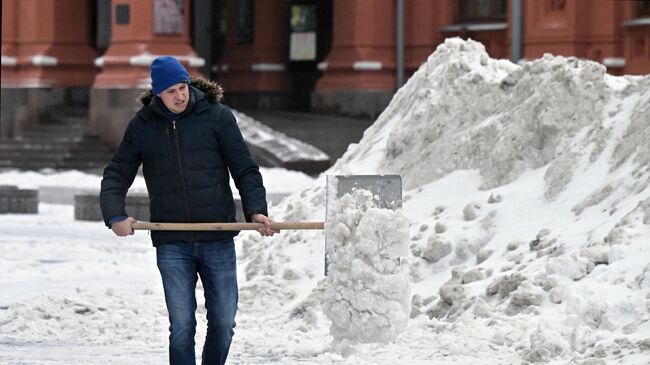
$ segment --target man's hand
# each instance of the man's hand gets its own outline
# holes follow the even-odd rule
[[[137,220],[132,217],[128,217],[128,218],[119,222],[112,223],[111,226],[112,231],[118,236],[123,237],[134,234],[132,226]]]
[[[257,223],[262,223],[263,225],[262,227],[258,229],[258,232],[264,236],[271,236],[275,234],[275,233],[279,233],[281,231],[271,228],[271,224],[273,221],[266,216],[262,214],[252,214],[251,217],[252,222]]]

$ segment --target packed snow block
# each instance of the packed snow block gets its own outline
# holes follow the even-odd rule
[[[494,250],[492,249],[482,249],[478,251],[476,257],[476,263],[479,264],[480,264],[488,259],[494,252]]]
[[[99,203],[99,193],[93,194],[83,194],[75,195],[74,200],[74,216],[75,220],[90,221],[102,221],[103,219]],[[150,217],[149,208],[149,199],[147,194],[128,194],[125,200],[125,209],[128,215],[142,221],[148,221]]]
[[[477,281],[479,281],[485,279],[485,274],[481,271],[479,269],[473,268],[463,273],[461,277],[461,283],[464,284],[471,283]]]
[[[538,327],[537,330],[530,334],[530,347],[528,350],[524,350],[524,359],[532,363],[546,363],[556,358],[565,352],[569,347],[559,334],[553,332],[540,327]]]
[[[492,283],[487,286],[486,291],[486,296],[492,296],[498,294],[500,299],[506,298],[509,294],[517,289],[522,282],[527,279],[521,274],[517,273],[501,276],[495,279]]]
[[[396,210],[402,208],[402,180],[400,175],[327,175],[327,191],[326,220],[330,221],[331,209],[331,203],[336,201],[346,195],[359,190],[364,190],[371,194],[373,203],[376,208]],[[329,254],[334,250],[333,243],[336,239],[330,238],[330,231],[325,230],[325,252],[324,267],[325,275],[328,275]]]
[[[335,348],[343,350],[356,343],[391,342],[406,328],[411,311],[411,287],[408,261],[410,256],[409,243],[409,223],[401,211],[376,207],[373,194],[366,190],[357,190],[342,197],[328,208],[328,220],[325,226],[328,236],[328,243],[333,245],[333,249],[328,253],[330,261],[323,306],[324,312],[332,322],[330,330],[335,342]]]
[[[28,189],[20,189],[16,186],[10,185],[0,185],[0,214],[7,213],[30,214],[38,214],[38,190]]]
[[[422,253],[422,258],[432,263],[436,263],[446,256],[452,252],[452,248],[451,243],[447,242],[444,238],[437,235],[433,235],[428,238],[427,246]]]
[[[471,221],[477,218],[476,207],[472,204],[468,204],[464,207],[463,212],[463,216],[465,221]]]
[[[458,284],[446,284],[441,286],[439,290],[439,294],[441,299],[447,304],[451,306],[458,303],[461,300],[465,298],[465,294],[463,286]]]
[[[545,268],[546,273],[550,275],[553,274],[558,274],[566,277],[572,280],[577,281],[585,277],[588,273],[588,267],[589,261],[583,257],[569,256],[571,257],[564,256],[552,258],[546,263]]]
[[[508,306],[506,309],[505,313],[510,316],[518,314],[524,311],[531,306],[540,306],[543,302],[545,297],[544,292],[541,288],[527,284],[518,287],[518,289],[513,292]]]

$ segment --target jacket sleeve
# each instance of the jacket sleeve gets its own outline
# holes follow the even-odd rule
[[[251,215],[258,213],[263,214],[268,216],[266,198],[266,191],[263,185],[262,177],[259,171],[259,167],[253,159],[238,127],[234,116],[230,110],[224,106],[219,114],[218,121],[219,126],[218,141],[222,155],[234,180],[236,186],[239,191],[242,203],[243,211],[247,222],[251,221]]]
[[[128,126],[126,130],[123,138],[110,162],[105,168],[103,174],[103,178],[101,182],[100,205],[104,221],[107,227],[111,227],[109,221],[116,216],[127,216],[125,209],[125,198],[128,190],[134,180],[141,163],[141,157],[135,142],[135,125],[133,120]]]

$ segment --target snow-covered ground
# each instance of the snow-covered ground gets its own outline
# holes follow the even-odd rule
[[[287,231],[268,239],[249,231],[238,236],[240,302],[231,357],[232,364],[498,364],[542,363],[561,364],[650,364],[650,77],[609,77],[601,64],[569,58],[548,56],[519,65],[490,58],[478,42],[449,39],[437,49],[398,93],[377,120],[326,174],[401,174],[404,184],[404,206],[400,214],[409,222],[409,278],[412,294],[410,319],[392,343],[353,343],[343,348],[336,345],[343,329],[340,324],[330,333],[332,296],[346,292],[333,290],[323,275],[324,234],[317,231]],[[71,205],[41,204],[39,215],[2,215],[0,221],[0,363],[21,364],[157,364],[166,362],[167,321],[159,276],[148,234],[141,232],[126,239],[114,237],[101,223],[74,222]],[[325,174],[296,187],[296,192],[272,208],[271,215],[276,221],[325,219]],[[55,184],[56,175],[0,173],[0,184],[36,185]],[[263,171],[269,185],[288,186],[298,179],[294,174]],[[357,231],[359,239],[387,229],[376,216]],[[202,345],[205,311],[200,309],[197,345]],[[98,184],[97,178],[89,178],[87,184]],[[71,177],[70,185],[84,180]]]

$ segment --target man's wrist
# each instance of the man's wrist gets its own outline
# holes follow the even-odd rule
[[[109,218],[108,225],[110,229],[112,225],[112,224],[120,222],[125,220],[129,217],[124,215],[119,215],[117,216],[113,216],[110,220]]]

